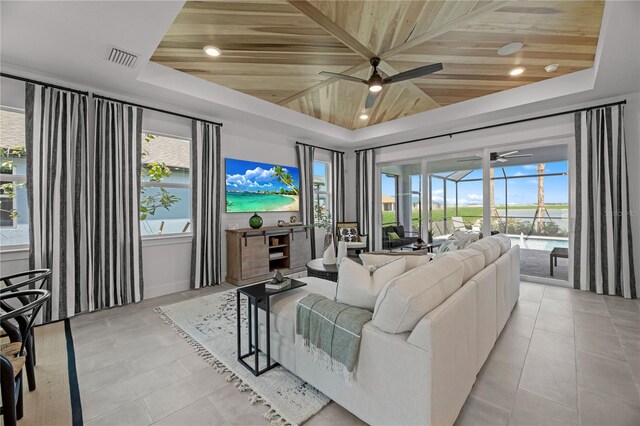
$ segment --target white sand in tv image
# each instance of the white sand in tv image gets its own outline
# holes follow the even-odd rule
[[[231,213],[276,212],[292,212],[299,211],[299,175],[298,168],[290,166],[281,166],[272,164],[226,158],[225,163],[226,169],[225,173],[226,183],[226,212]]]

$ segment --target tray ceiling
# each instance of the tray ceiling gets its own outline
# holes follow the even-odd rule
[[[504,1],[500,0],[458,1],[259,1],[252,2],[208,1],[187,1],[152,56],[152,61],[274,103],[348,129],[356,129],[589,68],[593,65],[605,1]],[[444,70],[425,77],[385,86],[373,107],[365,111],[366,85],[319,76],[320,71],[343,73],[367,79],[372,71],[368,60],[376,55],[382,59],[379,69],[385,76],[442,61]],[[525,44],[521,50],[509,56],[498,56],[497,49],[516,40]],[[202,48],[211,44],[222,50],[222,55],[215,58],[205,55]],[[513,77],[507,73],[517,65],[526,69],[523,74]],[[547,73],[543,68],[550,64],[560,64],[557,72]],[[359,118],[364,111],[370,116],[365,121]]]

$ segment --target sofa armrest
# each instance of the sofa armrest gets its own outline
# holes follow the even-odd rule
[[[431,424],[436,425],[454,423],[475,381],[477,360],[476,297],[476,285],[467,283],[436,308],[423,317],[411,333],[407,341],[427,351],[432,357],[431,371],[432,375],[432,411]]]
[[[367,245],[368,237],[367,235],[360,235],[360,242],[365,244],[366,245]]]

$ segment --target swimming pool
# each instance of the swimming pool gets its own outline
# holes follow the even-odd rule
[[[521,248],[537,250],[550,251],[555,247],[568,248],[568,238],[552,237],[528,236],[523,237],[512,235],[507,235],[511,240],[512,245],[518,244]]]

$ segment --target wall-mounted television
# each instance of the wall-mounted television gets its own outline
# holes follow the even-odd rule
[[[299,211],[299,191],[300,185],[298,168],[294,167],[242,160],[225,158],[226,190],[226,213],[280,212]]]

